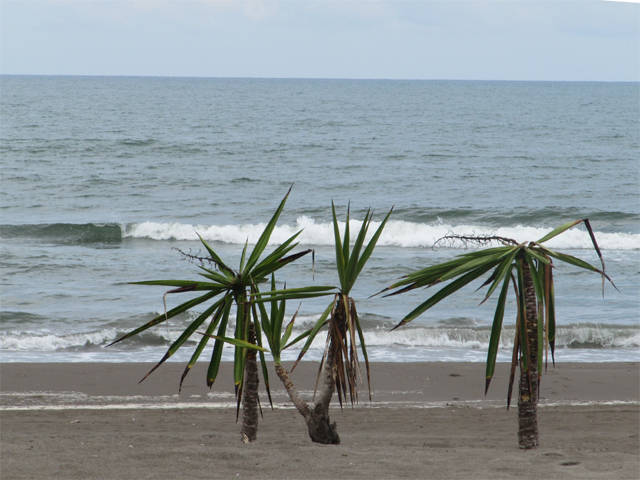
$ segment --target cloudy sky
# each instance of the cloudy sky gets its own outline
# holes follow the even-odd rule
[[[606,1],[439,1],[363,0],[319,1],[307,0],[215,1],[175,0],[171,1],[95,0],[58,1],[0,0],[0,73],[9,74],[106,75],[310,78],[535,80],[640,81],[640,4]]]

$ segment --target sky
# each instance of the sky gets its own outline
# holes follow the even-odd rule
[[[455,1],[348,0],[334,1],[290,0],[219,1],[49,0],[0,0],[0,73],[38,75],[107,75],[208,77],[407,79],[600,81],[640,81],[640,3],[605,1],[481,1]]]

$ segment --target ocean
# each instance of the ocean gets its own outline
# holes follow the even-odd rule
[[[302,228],[299,248],[315,248],[315,268],[308,257],[280,271],[277,281],[290,287],[337,284],[331,217],[332,200],[343,220],[350,201],[354,229],[369,207],[374,211],[373,229],[393,205],[394,211],[382,237],[352,292],[361,315],[371,361],[485,361],[495,298],[482,305],[481,280],[451,297],[401,329],[388,331],[432,292],[421,289],[392,298],[370,297],[407,273],[464,253],[464,244],[442,245],[436,241],[449,232],[473,234],[492,233],[521,241],[536,240],[556,226],[575,219],[590,218],[605,259],[607,271],[620,291],[606,284],[603,293],[599,275],[560,263],[555,273],[558,326],[556,361],[590,362],[640,361],[640,85],[636,83],[246,79],[107,77],[1,76],[0,307],[0,354],[2,362],[157,362],[194,314],[178,316],[133,339],[105,348],[107,344],[162,312],[164,287],[133,286],[130,281],[197,278],[198,269],[175,250],[199,252],[198,232],[232,265],[238,265],[245,240],[254,243],[290,186],[294,185],[269,249]],[[598,265],[585,229],[576,228],[549,242],[549,246]],[[510,360],[515,320],[514,299],[509,299],[498,361]],[[302,302],[295,332],[309,326],[327,306],[327,298]],[[198,339],[192,339],[170,361],[186,362]],[[325,344],[318,339],[305,358],[318,360]],[[189,296],[167,295],[168,309]],[[298,357],[294,347],[284,358]]]

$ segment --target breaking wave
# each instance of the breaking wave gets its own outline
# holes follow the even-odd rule
[[[76,224],[56,223],[54,224],[22,225],[4,225],[0,226],[0,238],[5,239],[35,239],[46,243],[67,244],[104,243],[110,244],[122,242],[123,233],[123,226],[115,223],[99,224],[87,223],[89,224]]]
[[[411,247],[431,247],[441,238],[450,233],[483,235],[490,234],[514,239],[519,242],[540,238],[550,232],[552,228],[521,226],[498,228],[492,228],[479,225],[457,225],[417,223],[391,220],[388,224],[378,242],[378,246]],[[124,225],[123,237],[162,240],[198,241],[198,233],[207,241],[215,241],[234,244],[256,243],[266,224],[224,225],[197,225],[174,223],[143,222]],[[279,245],[296,232],[302,230],[299,240],[302,245],[333,245],[334,237],[332,224],[328,222],[317,223],[314,219],[301,215],[293,225],[284,225],[276,227],[271,237],[270,244]],[[595,232],[600,248],[612,250],[640,250],[640,234]],[[592,244],[588,232],[575,228],[545,243],[551,248],[566,249],[592,249]],[[351,231],[357,231],[361,225],[360,221],[352,220],[350,224]],[[369,237],[373,235],[380,223],[372,222],[369,232]],[[455,248],[464,248],[463,244],[459,242],[447,246]],[[344,222],[339,222],[341,229],[344,229]]]
[[[60,244],[85,244],[89,243],[108,244],[121,243],[125,238],[164,241],[198,241],[198,233],[207,241],[233,244],[256,243],[267,224],[215,225],[196,225],[180,223],[141,222],[125,224],[109,223],[68,224],[64,223],[31,225],[1,225],[0,230],[0,239],[34,239],[42,242]],[[378,242],[379,246],[430,248],[441,238],[448,234],[495,235],[514,239],[519,242],[541,238],[553,229],[544,227],[518,226],[496,228],[480,225],[468,224],[454,225],[442,223],[417,223],[399,220],[390,220]],[[270,240],[271,245],[281,244],[293,234],[302,230],[299,240],[302,245],[333,245],[334,238],[332,222],[317,222],[308,216],[300,216],[293,225],[282,225],[275,228]],[[640,250],[640,234],[596,232],[596,236],[601,248],[611,250]],[[591,241],[587,232],[578,228],[574,228],[545,243],[551,248],[564,249],[592,249]],[[352,231],[360,230],[361,222],[353,219],[349,224]],[[380,224],[373,221],[368,233],[370,238]],[[465,248],[462,243],[456,242],[445,246],[455,248]],[[341,230],[345,226],[344,222],[339,222]]]
[[[404,347],[475,349],[486,350],[489,344],[490,326],[407,326],[389,333],[391,322],[383,321],[363,321],[364,336],[367,346]],[[0,334],[0,351],[50,351],[85,348],[104,347],[127,332],[113,327],[93,331],[66,335],[48,334],[26,331],[9,332]],[[593,349],[640,348],[640,327],[625,325],[603,325],[583,323],[556,327],[556,348]],[[167,347],[178,338],[182,330],[174,325],[161,324],[156,327],[119,344],[119,348],[137,348],[147,346]],[[312,326],[318,316],[305,316],[297,319],[291,339]],[[508,349],[513,347],[514,327],[504,327],[501,337],[500,348]],[[325,335],[319,334],[310,349],[323,350],[325,345]],[[200,339],[194,335],[187,344],[194,344]],[[230,322],[228,331],[233,331],[233,321]],[[297,351],[300,345],[291,348]]]

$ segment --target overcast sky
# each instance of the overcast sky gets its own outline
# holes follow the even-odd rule
[[[602,1],[401,1],[397,0],[287,1],[204,1],[182,0],[167,1],[99,0],[60,1],[0,0],[0,73],[7,74],[106,75],[313,78],[553,80],[640,81],[640,4]]]

